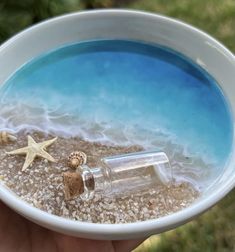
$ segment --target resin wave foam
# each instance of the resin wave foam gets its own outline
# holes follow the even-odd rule
[[[191,183],[200,190],[208,185],[209,180],[207,179],[217,175],[215,161],[214,159],[210,159],[206,156],[193,154],[187,146],[178,141],[176,137],[160,129],[153,131],[133,126],[122,124],[117,125],[105,122],[90,122],[85,120],[85,119],[74,117],[68,114],[60,114],[61,108],[51,111],[42,106],[38,107],[23,104],[16,101],[12,104],[1,108],[0,113],[0,126],[1,130],[6,130],[14,133],[18,133],[22,131],[30,133],[34,131],[41,131],[50,134],[54,134],[63,137],[78,137],[91,142],[98,142],[109,145],[119,145],[123,146],[138,145],[142,146],[145,150],[157,149],[166,152],[171,161],[171,165],[173,169],[173,175],[175,179],[181,181],[183,180]],[[15,111],[20,111],[20,113],[12,113],[13,109]]]

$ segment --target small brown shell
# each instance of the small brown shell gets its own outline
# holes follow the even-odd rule
[[[74,169],[75,169],[80,166],[84,164],[86,164],[87,160],[87,156],[84,152],[78,151],[74,151],[76,152],[73,152],[69,155],[68,160],[68,166]]]
[[[7,143],[16,141],[17,139],[15,136],[5,131],[1,131],[3,132],[0,132],[0,144],[5,144]]]

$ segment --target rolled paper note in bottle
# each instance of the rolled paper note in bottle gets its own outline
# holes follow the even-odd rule
[[[127,195],[145,190],[157,183],[169,183],[172,179],[171,166],[167,156],[164,152],[152,151],[150,152],[140,152],[103,158],[100,163],[100,167],[91,168],[86,165],[81,166],[79,170],[75,173],[68,172],[64,173],[65,194],[67,199],[69,199],[79,195],[83,199],[90,199],[96,194],[109,196],[110,195]],[[73,176],[79,181],[79,185],[73,182],[73,186],[81,188],[77,192],[77,195],[68,192],[70,191],[74,191],[71,185],[66,184],[67,178]],[[77,177],[81,177],[78,180]]]

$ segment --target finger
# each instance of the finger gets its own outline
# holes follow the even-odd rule
[[[142,239],[129,240],[113,241],[113,245],[114,249],[115,252],[129,252],[138,247],[146,238],[140,238]]]
[[[59,251],[64,251],[89,252],[95,252],[99,251],[104,252],[114,252],[113,246],[111,242],[110,241],[100,240],[94,240],[79,238],[74,237],[61,234],[55,232],[54,234],[54,238],[57,244],[58,250]]]

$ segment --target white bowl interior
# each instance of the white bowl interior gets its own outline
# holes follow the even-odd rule
[[[22,32],[11,39],[0,47],[0,85],[4,83],[14,71],[34,57],[53,49],[65,45],[89,40],[106,39],[120,39],[135,40],[163,45],[179,52],[190,58],[211,74],[220,84],[222,89],[230,104],[232,115],[234,119],[235,107],[235,87],[234,83],[235,61],[235,57],[224,47],[214,39],[202,32],[190,26],[175,20],[156,15],[133,11],[113,10],[101,10],[97,11],[76,13],[59,17],[39,24]],[[181,211],[159,219],[140,223],[126,224],[92,224],[72,221],[64,219],[60,217],[50,215],[32,207],[18,198],[10,191],[2,185],[0,185],[0,197],[4,202],[29,219],[54,230],[77,236],[84,237],[102,239],[123,239],[139,237],[161,232],[177,226],[192,218],[212,206],[234,187],[235,181],[235,174],[233,166],[235,157],[234,146],[232,152],[221,177],[191,206]]]

